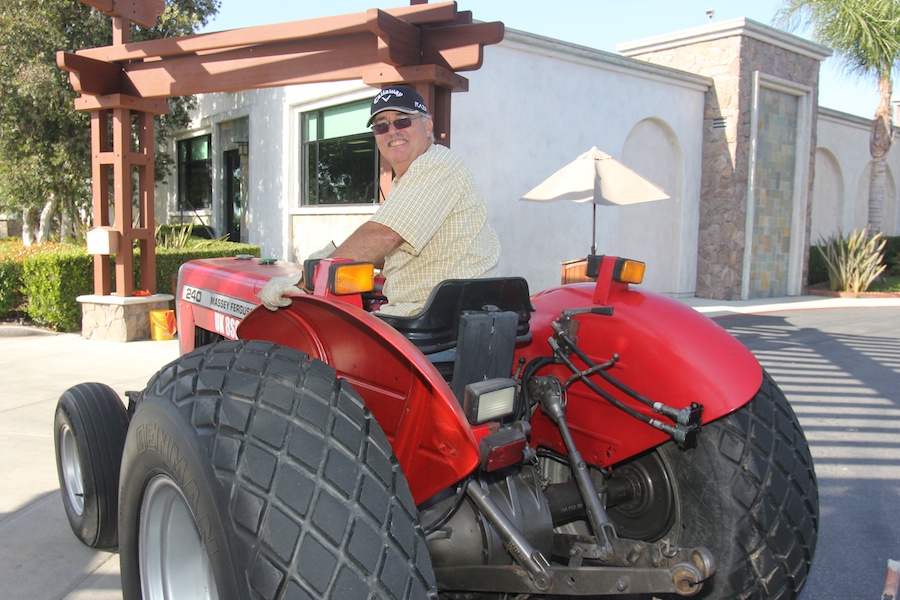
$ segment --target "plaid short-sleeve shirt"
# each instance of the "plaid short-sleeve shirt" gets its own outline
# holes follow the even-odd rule
[[[475,185],[471,172],[458,155],[444,146],[432,144],[427,151],[417,158],[402,177],[395,179],[387,198],[370,220],[391,228],[404,239],[402,245],[386,257],[383,270],[386,280],[384,292],[389,302],[380,309],[387,314],[407,316],[420,311],[433,288],[444,279],[475,278],[493,275],[500,256],[499,240],[488,221],[485,200]]]

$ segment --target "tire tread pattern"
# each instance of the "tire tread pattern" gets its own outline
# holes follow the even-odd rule
[[[816,546],[819,516],[817,482],[809,447],[795,414],[777,384],[766,373],[756,398],[736,412],[704,426],[701,444],[711,444],[708,450],[719,455],[720,460],[704,461],[680,460],[679,465],[689,473],[680,480],[695,483],[687,485],[690,498],[684,503],[691,506],[692,518],[705,521],[705,539],[692,541],[707,545],[716,557],[718,572],[700,598],[768,599],[787,600],[797,598],[807,578]]]
[[[166,367],[149,382],[146,394],[168,399],[206,442],[209,458],[225,494],[237,538],[246,546],[248,584],[251,598],[425,598],[434,595],[434,578],[423,534],[408,485],[384,433],[353,390],[328,365],[289,348],[261,341],[220,342],[194,351]]]
[[[58,436],[61,423],[65,420],[75,436],[82,470],[85,503],[82,515],[75,515],[69,503],[66,487],[61,470],[59,476],[64,506],[75,535],[89,547],[103,549],[116,548],[118,541],[118,491],[120,467],[129,419],[123,403],[115,391],[105,384],[88,382],[71,387],[62,394],[58,403],[54,436],[58,464],[60,453]]]

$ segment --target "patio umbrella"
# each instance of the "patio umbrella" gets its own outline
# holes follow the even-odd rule
[[[593,228],[591,254],[596,253],[596,205],[620,206],[666,199],[670,197],[658,186],[598,149],[594,147],[553,174],[540,184],[523,196],[520,200],[543,202],[566,200],[579,203],[589,202],[593,203]]]

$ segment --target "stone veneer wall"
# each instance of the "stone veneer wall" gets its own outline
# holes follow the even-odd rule
[[[124,342],[151,339],[150,311],[159,310],[168,310],[173,296],[166,294],[156,294],[148,297],[131,297],[123,299],[113,296],[84,295],[77,298],[82,307],[82,335],[83,339]]]
[[[798,97],[782,92],[764,88],[760,90],[758,108],[757,158],[755,162],[754,209],[752,226],[751,261],[747,294],[751,298],[788,296],[790,257],[790,242],[792,229],[795,168],[797,161],[797,138],[799,111]]]
[[[829,54],[825,48],[746,19],[736,19],[725,23],[634,43],[620,48],[627,56],[709,77],[715,82],[707,94],[704,118],[704,140],[699,223],[697,296],[727,300],[741,298],[744,275],[747,231],[748,189],[751,165],[752,111],[756,72],[810,89],[812,97],[811,127],[801,129],[812,137],[809,141],[808,194],[812,189],[815,143],[815,119],[819,64]],[[754,195],[757,199],[764,190],[756,189]],[[805,218],[808,223],[810,211],[806,210]],[[803,229],[808,240],[807,225]]]

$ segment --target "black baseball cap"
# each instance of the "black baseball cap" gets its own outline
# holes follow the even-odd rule
[[[421,95],[410,87],[402,85],[388,87],[380,91],[373,99],[371,107],[371,111],[367,126],[371,126],[374,119],[377,114],[387,110],[391,110],[409,114],[424,113],[428,113],[424,100]]]

